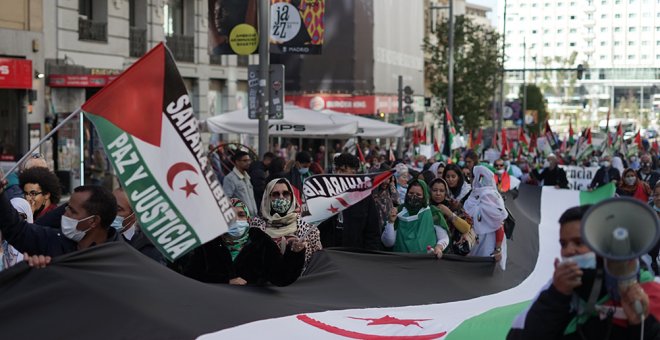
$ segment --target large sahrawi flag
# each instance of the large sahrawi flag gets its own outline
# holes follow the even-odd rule
[[[141,228],[159,250],[171,261],[226,231],[228,221],[235,217],[232,209],[210,165],[203,146],[189,96],[169,50],[161,43],[154,48],[83,105],[82,109],[93,123],[104,145],[109,158],[136,214]]]
[[[515,238],[508,241],[508,263],[506,271],[494,271],[495,263],[490,259],[447,255],[440,261],[429,255],[337,250],[326,250],[316,253],[303,276],[289,287],[245,287],[205,284],[181,276],[137,252],[123,242],[108,243],[56,258],[44,269],[31,269],[24,262],[0,273],[0,308],[3,336],[9,339],[74,338],[113,339],[192,339],[204,334],[200,339],[262,339],[266,333],[272,339],[504,339],[516,315],[527,307],[536,294],[552,277],[554,259],[560,255],[558,218],[567,208],[612,196],[613,188],[611,184],[602,190],[587,192],[522,185],[518,199],[508,199],[505,204],[517,219]],[[107,321],[119,315],[126,321],[123,327],[107,327]],[[76,327],[69,325],[72,319],[87,320]],[[96,318],[88,318],[92,311]]]
[[[323,221],[344,210],[354,204],[371,195],[371,192],[382,183],[390,178],[394,172],[394,170],[384,172],[371,174],[351,175],[337,175],[333,174],[323,175],[314,175],[305,180],[302,189],[305,203],[302,208],[302,216],[305,221],[311,223]]]

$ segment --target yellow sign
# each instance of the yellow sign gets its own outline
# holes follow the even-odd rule
[[[255,52],[258,48],[258,34],[256,28],[248,24],[239,24],[232,29],[230,34],[229,41],[231,49],[238,55],[249,55]]]

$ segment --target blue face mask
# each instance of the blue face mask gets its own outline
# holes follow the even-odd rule
[[[596,254],[593,252],[587,252],[589,253],[562,258],[562,262],[563,261],[573,262],[577,264],[579,268],[584,269],[595,269],[597,264],[596,259]]]
[[[123,225],[124,217],[117,215],[113,221],[111,225],[114,229],[119,230],[123,228]]]
[[[309,168],[299,168],[298,170],[299,174],[304,175],[308,173],[309,172]]]
[[[236,238],[242,236],[246,231],[249,227],[249,224],[247,220],[238,220],[231,223],[228,227],[228,231],[229,235]]]

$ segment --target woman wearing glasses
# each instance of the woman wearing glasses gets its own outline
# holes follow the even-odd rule
[[[261,217],[254,217],[251,221],[251,225],[259,228],[266,232],[280,248],[280,252],[284,253],[292,240],[300,239],[299,240],[306,243],[305,260],[305,268],[309,262],[313,253],[321,249],[320,234],[318,229],[302,220],[299,213],[300,209],[300,205],[293,195],[292,187],[288,180],[284,178],[271,180],[266,186],[260,209]]]
[[[34,167],[22,171],[19,176],[19,184],[23,191],[25,199],[29,202],[32,209],[33,215],[35,220],[50,211],[56,208],[61,196],[61,188],[58,178],[51,171],[46,168],[40,167]]]

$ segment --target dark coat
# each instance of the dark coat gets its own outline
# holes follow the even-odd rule
[[[650,188],[653,190],[656,184],[660,178],[660,173],[654,170],[651,170],[650,174],[646,175],[642,173],[640,168],[637,172],[638,177],[643,181],[649,184]]]
[[[507,340],[530,339],[540,340],[549,339],[583,339],[578,331],[568,334],[563,333],[576,314],[570,311],[572,296],[562,294],[551,285],[548,289],[544,290],[532,304],[525,317],[523,328],[512,328],[507,335]],[[640,339],[640,326],[621,327],[612,323],[609,319],[601,320],[596,316],[589,318],[580,328],[586,339],[607,339],[607,331],[611,331],[609,339]],[[660,339],[660,325],[652,314],[646,318],[644,339]]]
[[[71,240],[62,234],[60,230],[30,223],[20,218],[17,212],[11,204],[5,193],[0,194],[0,230],[4,239],[20,252],[26,252],[31,255],[44,255],[53,257],[72,252],[77,250],[77,242]],[[114,241],[118,239],[117,234],[114,228],[109,228],[107,241]]]
[[[305,252],[292,252],[289,245],[282,256],[278,247],[267,234],[257,228],[249,228],[249,234],[247,242],[233,261],[230,252],[221,236],[195,249],[178,261],[175,267],[179,267],[183,274],[199,281],[211,283],[228,283],[232,278],[241,277],[250,284],[262,285],[268,282],[276,286],[286,286],[296,281],[301,274],[305,258]]]
[[[594,189],[609,183],[610,182],[613,181],[619,182],[621,178],[620,175],[619,170],[613,167],[609,167],[608,169],[601,167],[597,171],[589,187]],[[606,182],[605,179],[606,170],[609,175],[609,182]]]
[[[318,227],[323,247],[350,247],[373,250],[381,250],[383,246],[381,242],[381,226],[379,226],[379,218],[374,199],[370,195],[364,199],[350,207],[340,213],[343,218],[343,223],[339,222],[339,215],[334,216],[320,224]]]
[[[250,177],[251,183],[253,187],[254,196],[257,208],[259,210],[261,206],[261,203],[267,182],[266,183],[267,177],[266,175],[267,171],[266,167],[261,160],[251,163],[248,173]]]
[[[129,240],[122,236],[122,239],[129,244],[135,249],[144,255],[162,264],[166,264],[163,256],[157,248],[153,244],[148,238],[141,230],[137,230],[131,239]]]
[[[553,169],[546,168],[543,172],[539,173],[535,168],[531,174],[539,181],[543,181],[543,186],[558,186],[561,188],[568,188],[568,182],[566,172],[562,169],[557,166]]]

